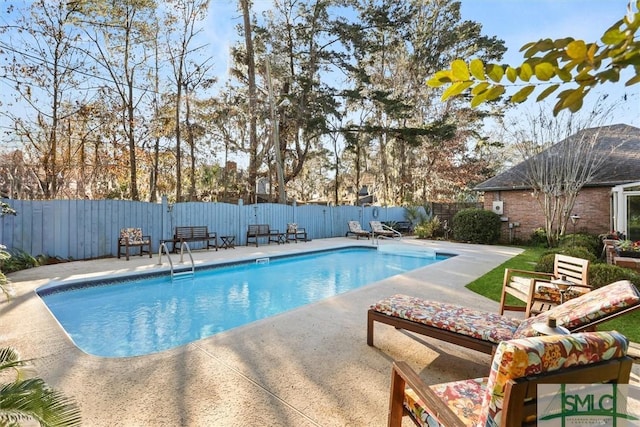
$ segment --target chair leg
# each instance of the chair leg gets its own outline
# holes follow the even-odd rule
[[[506,268],[504,274],[503,279],[503,283],[500,303],[499,312],[500,315],[503,315],[505,310],[506,304],[507,295],[506,288],[509,282],[510,278],[509,270],[507,269]]]
[[[406,381],[398,374],[394,363],[392,371],[388,419],[388,427],[399,427],[402,425],[402,421],[404,409],[403,404]]]

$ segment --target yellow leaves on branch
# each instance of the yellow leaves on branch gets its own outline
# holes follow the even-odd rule
[[[506,90],[502,82],[504,77],[510,84],[515,85],[519,81],[525,84],[509,97],[511,103],[520,103],[528,99],[538,86],[543,87],[535,102],[541,101],[568,83],[573,83],[576,87],[566,89],[557,94],[557,102],[554,108],[554,115],[566,108],[575,113],[582,107],[584,98],[594,86],[606,82],[619,82],[621,69],[632,67],[636,74],[624,84],[628,86],[640,83],[640,41],[636,40],[635,36],[640,26],[640,0],[636,0],[636,11],[632,12],[630,7],[626,15],[607,30],[601,38],[601,44],[575,40],[569,37],[555,40],[545,39],[527,44],[521,48],[525,59],[523,63],[516,67],[508,65],[486,64],[480,59],[472,59],[468,64],[465,60],[457,59],[452,62],[450,69],[437,72],[427,83],[430,87],[440,87],[448,85],[442,96],[443,101],[467,92],[472,95],[470,103],[473,108],[485,102],[495,100],[502,96]],[[537,82],[531,82],[534,77]]]

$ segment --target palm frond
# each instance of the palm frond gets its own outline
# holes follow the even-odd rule
[[[22,420],[29,419],[37,421],[43,426],[57,427],[70,426],[79,426],[81,422],[80,410],[74,400],[66,397],[61,393],[52,389],[39,377],[4,385],[0,390],[0,425],[10,425]]]
[[[20,356],[16,350],[10,347],[0,348],[0,372],[9,369],[14,369],[19,370],[19,368],[25,365],[27,361],[20,360]]]

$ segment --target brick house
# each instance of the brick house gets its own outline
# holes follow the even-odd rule
[[[640,128],[622,124],[592,129],[588,129],[581,132],[599,132],[595,149],[599,156],[607,157],[596,176],[581,189],[577,197],[572,214],[580,218],[573,224],[568,226],[567,233],[584,232],[599,234],[614,230],[622,231],[632,240],[640,240]],[[527,167],[525,161],[510,169],[476,186],[474,190],[484,192],[484,208],[500,214],[503,220],[503,237],[504,241],[528,240],[536,228],[544,227],[544,218],[539,205],[525,179]],[[580,133],[569,138],[581,137]]]

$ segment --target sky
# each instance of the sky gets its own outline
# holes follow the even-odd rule
[[[495,36],[503,40],[508,48],[503,62],[517,65],[522,63],[522,55],[519,51],[524,44],[544,38],[560,38],[569,36],[587,41],[598,41],[604,32],[615,22],[626,14],[627,0],[462,0],[462,19],[475,21],[482,24],[484,35]],[[228,66],[229,48],[237,36],[235,26],[241,23],[241,16],[237,9],[237,0],[212,0],[206,30],[206,39],[210,40],[216,66],[221,80],[225,79],[224,75]],[[595,101],[601,93],[610,93],[610,99],[619,99],[626,93],[630,99],[616,111],[616,117],[612,119],[612,123],[624,123],[640,127],[640,83],[628,89],[621,80],[616,84],[605,84],[585,99],[585,108]],[[272,0],[254,0],[254,12],[259,15],[264,9],[270,7]],[[522,104],[513,114],[518,114],[518,110],[538,108],[534,101],[538,92],[534,92],[533,99]]]

